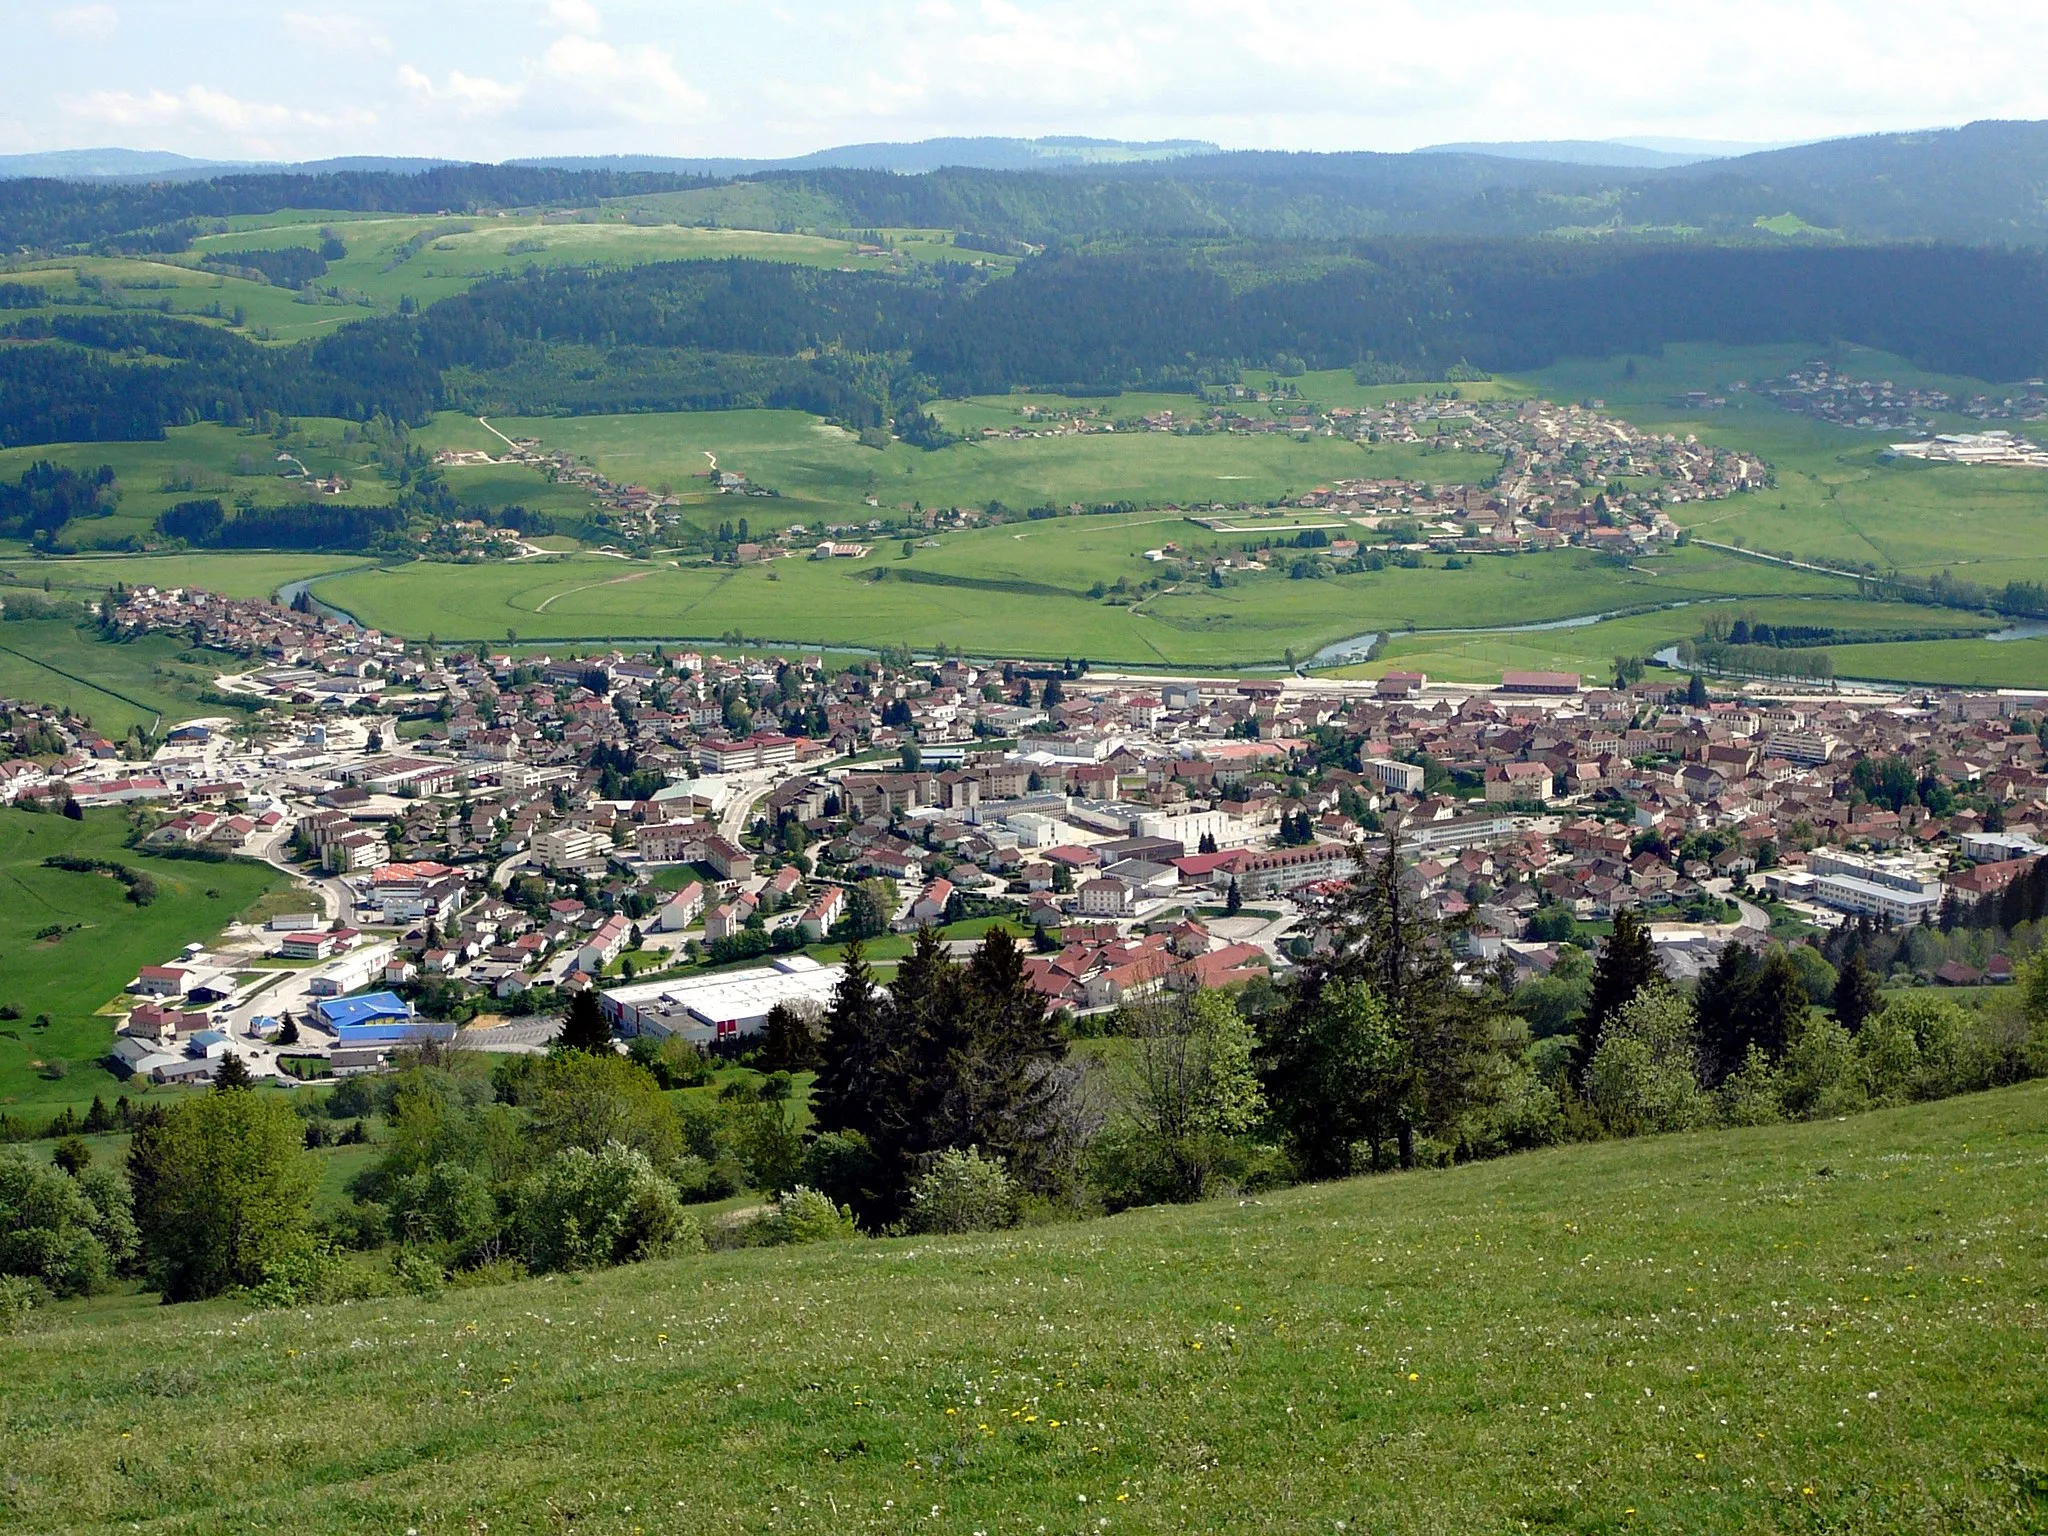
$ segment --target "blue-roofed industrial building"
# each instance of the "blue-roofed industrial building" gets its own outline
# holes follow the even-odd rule
[[[367,1048],[452,1040],[458,1027],[452,1023],[417,1019],[411,1006],[391,992],[385,991],[350,997],[318,1000],[313,1006],[313,1014],[335,1034],[338,1048]]]

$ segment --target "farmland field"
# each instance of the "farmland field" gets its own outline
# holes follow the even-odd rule
[[[744,516],[765,527],[822,518],[856,520],[874,515],[864,499],[874,497],[882,509],[983,505],[994,499],[1014,509],[1130,501],[1150,506],[1264,503],[1345,477],[1398,476],[1442,482],[1474,482],[1498,470],[1495,457],[1402,446],[1366,448],[1332,436],[1297,441],[1289,435],[1179,437],[1160,433],[1100,434],[971,441],[929,452],[897,441],[880,450],[862,446],[854,434],[804,413],[776,409],[549,418],[493,418],[491,426],[589,459],[613,479],[688,492],[709,470],[706,454],[780,496],[736,500],[703,490],[713,518]],[[983,426],[1030,428],[1019,412],[1026,404],[1051,409],[1056,399],[1014,396],[935,406],[936,415],[977,431]],[[475,420],[443,414],[420,440],[430,446],[502,452],[503,444]],[[1190,398],[1165,396],[1110,402],[1117,416],[1175,403],[1185,411]],[[450,470],[450,484],[465,497],[482,468]]]
[[[1697,412],[1670,403],[1687,390],[1724,390],[1732,381],[1778,376],[1831,350],[1819,345],[1768,348],[1668,347],[1662,357],[1567,362],[1521,381],[1550,398],[1602,397],[1610,410],[1646,428],[1696,434],[1708,441],[1759,452],[1777,469],[1777,487],[1756,494],[1688,508],[1684,519],[1703,538],[1812,559],[1926,576],[1945,569],[1986,586],[2048,578],[2048,471],[1985,468],[1880,459],[1896,433],[1853,429],[1797,416],[1752,393],[1729,394],[1726,409]],[[1845,347],[1834,350],[1839,366],[1853,376],[1935,386],[1962,393],[1997,392],[1991,384],[1923,373],[1886,354]],[[1982,425],[1957,416],[1936,422],[1944,430],[1978,430]]]
[[[254,862],[217,864],[154,858],[123,848],[127,819],[115,810],[89,811],[81,823],[58,815],[6,809],[0,813],[0,1002],[19,1010],[21,1019],[0,1023],[0,1109],[54,1111],[67,1104],[82,1108],[96,1092],[110,1096],[124,1086],[98,1063],[113,1041],[113,1022],[95,1012],[120,993],[141,966],[173,959],[185,943],[208,939],[285,877]],[[109,877],[42,868],[43,859],[58,852],[113,859],[150,874],[160,888],[155,902],[139,908],[126,900],[123,886]],[[61,926],[62,936],[38,939],[38,932]],[[38,1026],[38,1015],[49,1015],[51,1024]]]
[[[584,1531],[1102,1531],[2036,1531],[2043,1513],[2048,1371],[2038,1312],[2048,1259],[2038,1180],[2048,1149],[2048,1087],[2036,1084],[1839,1121],[1586,1145],[1464,1166],[985,1236],[860,1241],[710,1255],[436,1297],[261,1313],[233,1300],[166,1309],[94,1304],[55,1310],[40,1330],[0,1342],[0,1410],[12,1426],[5,1510],[23,1530]]]
[[[232,597],[253,598],[273,594],[280,586],[306,577],[346,570],[367,563],[362,556],[275,552],[226,552],[98,555],[73,558],[41,557],[0,546],[0,586],[24,586],[39,590],[47,581],[54,592],[94,598],[116,583],[166,587],[199,585]]]
[[[238,664],[224,655],[189,651],[182,637],[154,634],[118,642],[100,640],[94,631],[65,620],[45,619],[0,623],[0,697],[72,709],[112,739],[124,736],[133,725],[148,727],[160,719],[168,722],[221,711],[198,701],[197,692],[212,683],[222,669]]]
[[[891,231],[889,255],[860,255],[848,239],[737,228],[704,228],[670,222],[628,223],[632,210],[623,208],[581,221],[514,215],[504,217],[372,216],[301,211],[229,221],[235,228],[195,239],[191,254],[174,258],[80,257],[14,265],[5,280],[40,287],[58,304],[88,308],[154,309],[224,323],[240,311],[246,334],[281,343],[316,337],[410,299],[422,306],[463,292],[484,279],[540,267],[575,265],[625,266],[677,260],[742,258],[823,267],[886,270],[911,261],[976,260],[1004,268],[1010,259],[952,247],[949,232]],[[330,229],[348,249],[314,285],[343,290],[343,300],[304,301],[297,290],[198,265],[204,255],[300,246],[317,249]],[[645,217],[674,217],[654,198],[633,204]]]
[[[289,451],[307,473],[317,476],[340,475],[350,483],[348,491],[332,499],[350,504],[387,505],[394,499],[394,487],[370,467],[360,464],[361,450],[342,441],[351,424],[327,418],[298,418],[292,447],[288,451],[269,435],[206,423],[170,428],[161,442],[89,442],[0,449],[0,479],[13,480],[39,460],[87,472],[106,464],[114,469],[120,485],[119,505],[110,517],[71,521],[64,530],[65,538],[80,549],[113,549],[153,535],[155,518],[181,501],[211,497],[230,504],[246,495],[258,506],[296,505],[312,498],[301,479],[280,474],[279,452]]]
[[[1713,613],[1732,623],[1738,617],[1757,623],[1827,627],[1853,633],[1894,632],[1914,628],[1992,631],[2007,622],[1958,612],[1844,598],[1729,599],[1612,619],[1581,627],[1520,633],[1493,631],[1463,635],[1422,632],[1392,635],[1373,663],[1336,669],[1334,676],[1375,678],[1390,670],[1418,670],[1445,681],[1492,682],[1507,668],[1566,669],[1591,678],[1609,674],[1616,656],[1646,658],[1679,641],[1698,636],[1706,617]],[[2005,643],[1986,647],[1980,640],[1907,642],[1896,649],[1915,654],[1945,645],[2001,651]],[[1826,647],[1843,675],[1848,658],[1868,651],[1891,650],[1891,646],[1836,644]]]
[[[633,563],[588,556],[490,566],[411,565],[353,572],[316,584],[318,596],[378,628],[444,639],[500,639],[509,628],[528,641],[598,638],[716,638],[734,631],[771,640],[853,646],[963,646],[978,654],[1066,655],[1142,665],[1272,666],[1291,648],[1302,658],[1329,641],[1383,627],[1541,621],[1733,592],[1764,594],[1844,592],[1845,581],[1692,548],[1624,569],[1583,551],[1488,559],[1456,572],[1434,565],[1304,581],[1267,573],[1218,590],[1194,581],[1127,606],[1089,595],[1095,584],[1142,580],[1158,569],[1142,551],[1172,537],[1197,548],[1213,536],[1179,518],[1140,515],[1048,520],[954,534],[905,560],[891,543],[864,560],[787,560],[746,567]]]

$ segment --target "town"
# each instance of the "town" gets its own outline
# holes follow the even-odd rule
[[[259,1074],[361,1072],[424,1040],[532,1052],[576,993],[595,990],[621,1034],[678,1035],[705,1050],[743,1046],[777,1006],[819,1007],[839,975],[828,947],[929,926],[971,934],[1000,919],[1034,938],[1029,977],[1049,1008],[1085,1018],[1166,989],[1271,984],[1330,941],[1326,918],[1368,852],[1393,840],[1415,900],[1457,931],[1462,960],[1540,980],[1570,940],[1630,912],[1649,921],[1668,975],[1696,977],[1731,938],[1752,945],[1854,922],[1943,934],[2031,871],[2048,808],[2048,691],[1716,693],[1654,677],[1619,688],[1569,674],[1509,671],[1496,686],[1449,685],[1399,670],[1369,682],[1103,676],[1046,664],[896,659],[828,667],[822,655],[454,650],[410,644],[320,613],[187,589],[135,588],[107,597],[118,630],[189,632],[249,663],[217,682],[250,713],[180,726],[142,756],[57,712],[7,705],[15,757],[0,766],[0,801],[128,809],[144,846],[260,858],[299,877],[305,908],[195,946],[136,976],[115,1049],[123,1073],[166,1083],[208,1079],[228,1054]],[[1907,944],[1900,961],[1936,983],[1991,983],[2011,976],[2011,956]]]

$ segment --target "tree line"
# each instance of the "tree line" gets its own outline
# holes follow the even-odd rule
[[[1001,281],[939,263],[910,274],[836,272],[741,260],[665,263],[612,272],[550,271],[488,281],[415,315],[378,316],[294,347],[265,348],[222,330],[162,315],[24,316],[0,332],[23,345],[0,348],[0,444],[160,436],[167,426],[202,420],[242,422],[260,411],[419,423],[448,404],[509,403],[531,411],[753,404],[817,406],[857,427],[901,419],[935,446],[914,410],[937,393],[999,392],[1014,387],[1189,389],[1283,355],[1321,369],[1380,359],[1440,375],[1459,366],[1525,371],[1566,356],[1656,351],[1671,342],[1750,344],[1835,337],[1899,353],[1924,366],[1990,378],[2019,377],[2048,365],[2048,258],[2033,252],[1934,247],[1757,249],[1383,240],[1322,252],[1305,276],[1299,251],[1276,248],[1210,256],[1170,250],[1043,256]]]

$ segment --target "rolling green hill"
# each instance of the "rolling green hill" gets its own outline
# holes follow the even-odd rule
[[[2038,1195],[2048,1148],[2048,1086],[2035,1085],[1836,1122],[1586,1146],[1465,1167],[975,1238],[868,1241],[702,1256],[550,1282],[286,1313],[100,1302],[0,1344],[0,1412],[8,1429],[0,1518],[25,1531],[585,1532],[784,1531],[1978,1532],[2039,1530],[2048,1513],[2048,1356],[2042,1345],[2048,1226]]]

